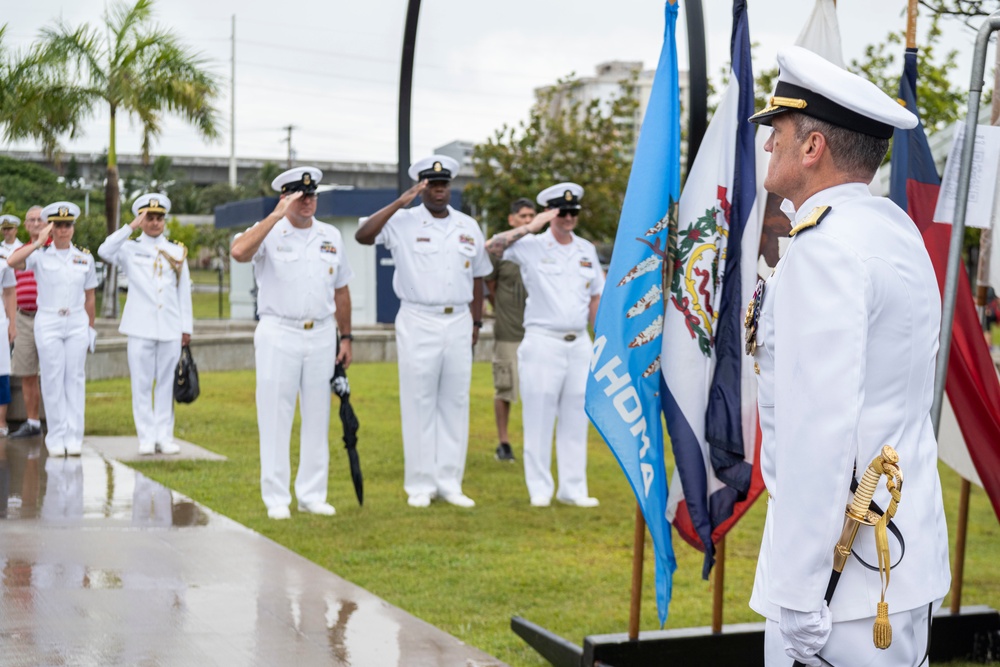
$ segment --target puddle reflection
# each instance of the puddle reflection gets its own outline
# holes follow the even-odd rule
[[[0,519],[17,520],[35,520],[64,524],[99,519],[126,521],[137,527],[158,527],[203,526],[208,524],[210,517],[193,502],[128,467],[86,449],[81,457],[49,457],[40,437],[14,441],[0,439]]]

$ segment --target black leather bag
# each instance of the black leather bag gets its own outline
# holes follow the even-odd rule
[[[181,356],[175,371],[174,388],[174,400],[179,403],[191,403],[196,400],[200,392],[198,371],[188,345],[182,347]]]

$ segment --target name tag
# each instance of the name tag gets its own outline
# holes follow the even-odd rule
[[[417,243],[427,243],[431,242],[431,238],[427,237],[417,237],[416,240]]]
[[[276,252],[283,253],[293,252],[294,250],[292,247],[288,246],[277,246],[276,248]]]

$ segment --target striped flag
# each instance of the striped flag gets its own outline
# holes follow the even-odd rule
[[[1000,517],[1000,390],[1000,383],[982,332],[966,273],[960,269],[953,333],[946,385],[947,394],[968,448],[968,452],[996,513]],[[952,225],[932,223],[932,219],[940,187],[940,182],[922,123],[910,130],[895,130],[892,147],[890,191],[890,198],[910,215],[921,232],[942,289],[944,284]],[[907,49],[898,97],[916,115],[917,49]]]
[[[660,337],[664,320],[664,272],[667,266],[668,231],[676,216],[680,182],[680,112],[676,38],[677,2],[666,2],[664,41],[646,114],[640,132],[605,287],[596,319],[594,348],[586,393],[586,412],[618,460],[634,492],[645,517],[654,546],[657,609],[661,627],[666,621],[676,566],[666,514],[667,493],[660,397]]]
[[[671,230],[671,264],[662,339],[663,406],[676,464],[669,514],[682,537],[706,552],[702,576],[707,576],[714,561],[713,532],[733,516],[736,503],[750,499],[758,434],[753,360],[743,353],[743,315],[755,285],[759,234],[756,228],[756,215],[751,216],[755,198],[754,126],[746,120],[753,114],[754,101],[749,34],[745,0],[734,1],[730,81],[708,129],[680,199],[676,228]]]

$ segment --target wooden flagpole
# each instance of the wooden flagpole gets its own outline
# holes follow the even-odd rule
[[[636,509],[633,554],[630,608],[628,631],[628,638],[633,641],[638,639],[641,611],[641,600],[644,558],[646,524],[641,507],[637,502]]]
[[[721,537],[716,544],[715,562],[713,570],[713,589],[712,630],[713,634],[720,634],[722,631],[723,619],[723,600],[725,569],[725,537]]]

